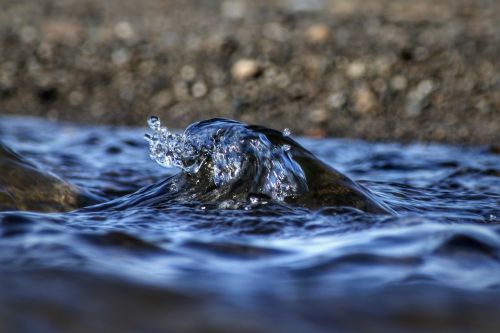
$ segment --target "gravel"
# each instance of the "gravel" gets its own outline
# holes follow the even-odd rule
[[[167,126],[181,128],[192,122],[212,117],[228,117],[281,129],[289,127],[294,134],[362,138],[371,140],[434,141],[464,144],[498,144],[500,138],[500,2],[496,0],[430,1],[385,0],[249,1],[92,0],[30,1],[3,0],[0,15],[0,112],[6,114],[26,114],[76,122],[144,125],[148,115],[157,114]]]

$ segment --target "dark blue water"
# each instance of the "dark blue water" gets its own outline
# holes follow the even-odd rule
[[[467,148],[443,145],[407,145],[333,139],[295,139],[320,159],[355,181],[380,205],[390,207],[388,211],[370,212],[349,205],[314,207],[281,201],[284,189],[298,194],[302,187],[293,187],[298,178],[265,176],[266,181],[286,180],[278,193],[260,183],[263,178],[253,178],[265,195],[257,199],[224,192],[224,200],[204,195],[190,195],[170,195],[180,189],[165,181],[180,169],[161,167],[149,158],[148,144],[143,138],[146,128],[115,128],[51,123],[33,118],[0,118],[0,141],[35,164],[38,169],[59,176],[102,204],[73,210],[45,212],[7,210],[0,213],[0,332],[298,332],[414,332],[418,331],[497,332],[500,326],[500,237],[500,157],[481,147]],[[274,167],[294,167],[285,155]],[[27,179],[23,184],[34,191],[41,185]]]

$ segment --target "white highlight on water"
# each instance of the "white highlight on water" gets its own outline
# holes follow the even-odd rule
[[[210,163],[211,171],[211,176],[215,185],[219,187],[231,183],[240,177],[245,163],[251,159],[255,166],[251,189],[257,193],[265,194],[276,200],[282,200],[288,196],[296,194],[305,188],[305,177],[301,168],[291,157],[289,145],[275,145],[270,142],[265,135],[251,131],[240,123],[221,120],[193,124],[182,133],[174,133],[161,126],[159,117],[153,116],[148,119],[148,124],[154,134],[146,134],[145,138],[149,143],[150,157],[159,164],[165,167],[177,167],[191,174],[196,174],[205,162]],[[284,135],[289,135],[289,130]]]

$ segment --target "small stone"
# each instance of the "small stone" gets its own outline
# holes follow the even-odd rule
[[[180,74],[183,80],[188,81],[193,81],[196,76],[196,70],[194,67],[187,65],[186,65],[181,68]]]
[[[354,99],[354,112],[361,114],[367,114],[376,111],[378,104],[377,99],[374,93],[366,86],[363,86],[355,90],[353,97]]]
[[[111,57],[112,62],[116,65],[120,66],[125,64],[129,60],[129,56],[128,51],[122,48],[112,52]]]
[[[400,91],[406,89],[408,83],[406,78],[404,76],[400,75],[396,75],[390,79],[390,85],[393,90]]]
[[[344,106],[347,100],[345,94],[341,92],[339,92],[333,94],[328,97],[328,104],[334,109],[339,109]]]
[[[360,61],[352,61],[348,66],[346,70],[346,75],[351,79],[358,79],[364,76],[364,75],[366,71],[366,64]]]
[[[251,78],[257,75],[260,71],[260,67],[256,60],[250,59],[239,59],[233,66],[231,72],[233,77],[238,80],[246,80]]]
[[[410,116],[415,116],[419,115],[424,105],[424,103],[427,98],[432,92],[435,88],[435,85],[433,81],[429,79],[421,81],[416,87],[409,92],[407,96],[406,107],[406,113]]]
[[[116,36],[121,39],[126,40],[130,39],[134,37],[135,33],[130,23],[126,21],[121,21],[114,26],[114,31]]]
[[[192,93],[193,97],[197,98],[201,98],[205,96],[208,90],[204,82],[200,81],[199,81],[195,83],[192,88]]]
[[[222,15],[224,16],[232,19],[236,19],[243,18],[246,10],[245,3],[242,1],[228,0],[230,1],[226,1],[222,2],[221,9]]]
[[[330,28],[325,24],[314,24],[307,29],[305,33],[306,40],[311,43],[316,44],[322,44],[326,42],[329,38],[331,34]]]

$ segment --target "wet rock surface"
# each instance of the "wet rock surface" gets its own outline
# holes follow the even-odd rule
[[[181,128],[192,122],[213,117],[226,117],[277,128],[289,127],[297,135],[357,137],[378,140],[459,142],[473,144],[493,144],[500,141],[499,109],[500,105],[499,17],[500,3],[494,0],[466,1],[356,1],[332,0],[326,1],[169,1],[149,0],[138,3],[134,1],[21,1],[7,0],[2,2],[0,17],[0,113],[41,115],[51,119],[120,124],[142,124],[146,115],[157,114],[173,127]]]

